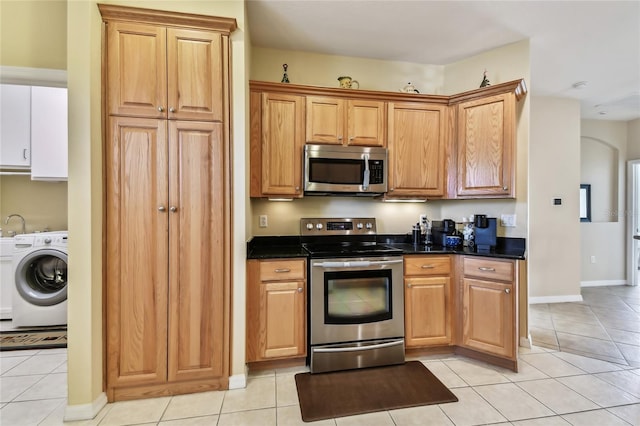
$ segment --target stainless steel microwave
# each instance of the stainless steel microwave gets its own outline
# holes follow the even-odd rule
[[[388,157],[386,148],[374,147],[315,145],[307,144],[304,150],[304,192],[308,195],[324,195],[328,194],[362,196],[374,196],[387,192],[387,177]]]

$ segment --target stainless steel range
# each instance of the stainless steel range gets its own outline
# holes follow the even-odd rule
[[[300,220],[303,246],[309,253],[309,288],[309,315],[310,333],[309,343],[310,371],[315,373],[404,363],[404,322],[403,259],[401,250],[376,243],[376,223],[374,218],[304,218]]]

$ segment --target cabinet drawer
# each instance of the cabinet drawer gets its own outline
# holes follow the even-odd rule
[[[464,260],[463,267],[464,275],[495,280],[510,282],[514,280],[514,262],[510,260],[496,260],[483,258],[465,257]]]
[[[449,275],[451,267],[450,256],[406,256],[404,259],[404,275],[407,276],[443,275]]]
[[[297,279],[304,279],[306,274],[305,260],[279,260],[275,261],[260,261],[260,281],[273,281]]]

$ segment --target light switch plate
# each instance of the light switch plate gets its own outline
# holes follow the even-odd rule
[[[500,223],[502,227],[516,227],[516,214],[501,214]]]

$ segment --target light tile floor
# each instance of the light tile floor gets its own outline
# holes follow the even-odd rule
[[[630,366],[640,367],[640,287],[622,286],[609,286],[607,287],[586,287],[581,290],[584,302],[544,304],[531,304],[529,312],[529,323],[532,340],[535,345],[590,357]]]
[[[520,369],[517,373],[454,354],[419,358],[460,400],[456,403],[417,407],[334,419],[310,423],[318,426],[385,425],[473,425],[488,424],[537,426],[542,425],[640,425],[640,288],[618,286],[582,289],[584,303],[531,305],[530,314],[531,333],[535,346],[531,349],[521,348]],[[247,388],[108,404],[92,421],[63,423],[66,394],[66,349],[43,350],[0,352],[0,426],[41,425],[46,426],[63,424],[87,426],[150,425],[168,426],[203,425],[236,426],[303,425],[298,404],[294,375],[305,368],[250,372]]]
[[[459,402],[387,411],[310,423],[318,426],[385,425],[478,425],[482,424],[521,425],[640,425],[640,368],[535,346],[531,349],[521,348],[519,374],[457,355],[443,355],[419,358],[458,398]],[[242,389],[122,402],[109,404],[91,421],[63,423],[66,400],[66,350],[47,350],[0,352],[0,424],[4,426],[37,425],[47,426],[64,424],[87,426],[149,425],[168,426],[206,425],[235,426],[303,425],[299,409],[294,375],[307,368],[281,369],[250,373],[247,387]]]

